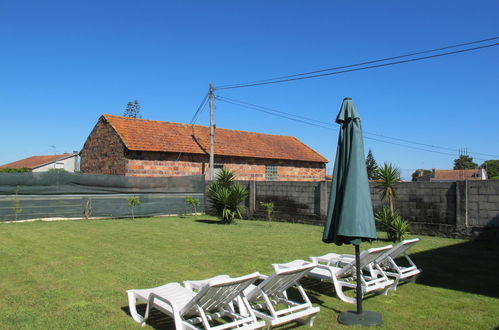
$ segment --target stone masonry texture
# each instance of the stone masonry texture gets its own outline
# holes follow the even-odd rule
[[[208,177],[209,155],[140,151],[131,151],[127,149],[115,131],[108,122],[101,118],[89,136],[80,154],[81,158],[81,172],[92,174],[107,174],[146,177],[166,177],[204,174]],[[239,157],[227,157],[215,156],[215,164],[235,171],[238,180],[266,181],[266,166],[271,165],[277,168],[277,181],[323,181],[325,177],[325,168],[323,163],[299,161],[278,160]]]

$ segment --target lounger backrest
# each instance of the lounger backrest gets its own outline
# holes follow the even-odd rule
[[[370,264],[380,256],[385,253],[392,248],[392,245],[388,245],[380,248],[373,248],[365,250],[360,253],[360,267],[361,269]],[[354,271],[356,264],[355,258],[353,261],[341,268],[341,270],[336,274],[339,276],[344,276]]]
[[[379,264],[384,263],[388,257],[391,257],[393,260],[402,254],[406,253],[406,251],[420,241],[420,238],[414,238],[416,239],[405,240],[401,242],[390,250],[380,256],[375,261]]]
[[[213,311],[225,306],[231,302],[259,277],[260,273],[256,272],[254,273],[236,278],[232,278],[220,280],[215,280],[202,287],[194,298],[182,309],[181,314],[185,314],[197,308],[196,306],[202,307],[205,312]]]
[[[297,267],[276,269],[275,273],[271,275],[261,282],[255,290],[251,291],[248,295],[248,299],[250,299],[254,296],[258,294],[258,290],[265,292],[269,297],[282,295],[283,292],[294,285],[304,276],[312,269],[316,266],[314,263],[308,263],[304,265]]]

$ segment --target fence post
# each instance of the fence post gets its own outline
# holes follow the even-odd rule
[[[256,183],[253,179],[252,181],[250,181],[248,186],[249,188],[249,214],[251,218],[254,214],[256,210]]]
[[[325,217],[327,214],[328,199],[327,192],[327,181],[320,181],[320,215],[321,217]]]
[[[456,221],[455,225],[457,230],[464,228],[467,228],[468,224],[468,184],[467,179],[463,181],[456,181]]]

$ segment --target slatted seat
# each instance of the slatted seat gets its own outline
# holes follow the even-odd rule
[[[257,320],[242,292],[259,277],[260,273],[255,273],[236,278],[222,278],[209,280],[197,293],[177,283],[170,283],[159,287],[148,289],[127,291],[131,316],[137,322],[144,326],[150,312],[154,308],[174,318],[176,329],[199,329],[198,324],[207,329],[230,329],[234,328],[255,329],[263,327],[265,323]],[[136,309],[137,300],[147,303],[145,315],[141,316]],[[233,307],[233,301],[238,300],[242,305],[244,313],[236,312]],[[213,325],[211,321],[220,319],[227,318],[231,321],[223,321]]]
[[[316,315],[320,311],[320,307],[313,307],[307,295],[298,281],[316,266],[309,262],[296,267],[275,270],[274,274],[267,276],[262,276],[263,281],[257,285],[250,285],[244,292],[254,312],[257,317],[263,319],[272,327],[293,321],[298,321],[312,326]],[[298,290],[301,296],[301,302],[294,301],[288,297],[287,290],[293,287]],[[277,304],[282,304],[285,308],[276,309]]]
[[[344,288],[356,289],[356,263],[355,258],[351,259],[347,262],[343,263],[341,268],[336,257],[332,254],[327,254],[319,257],[311,257],[311,260],[319,264],[309,273],[309,277],[332,282],[334,286],[337,296],[343,301],[350,303],[356,303],[356,299],[348,296],[343,292]],[[388,290],[394,281],[388,278],[380,266],[374,265],[373,267],[379,271],[375,274],[367,273],[362,270],[368,265],[372,264],[374,260],[393,247],[389,245],[381,248],[371,248],[360,253],[360,263],[361,275],[360,279],[362,291],[362,295],[371,292],[381,292],[386,295]],[[336,264],[336,266],[331,266],[331,264]]]
[[[400,281],[415,282],[422,270],[416,266],[407,253],[408,250],[421,240],[419,237],[414,239],[404,240],[375,259],[373,263],[369,264],[365,267],[375,277],[378,271],[374,264],[378,264],[387,276],[395,280],[390,289],[395,291]],[[332,253],[327,255],[332,263],[339,265],[344,265],[349,263],[356,258],[353,255],[345,254],[340,255]],[[402,257],[406,260],[407,265],[403,265],[399,262],[395,261]]]
[[[310,278],[331,282],[335,289],[337,296],[343,301],[350,303],[356,303],[356,299],[348,296],[343,292],[344,288],[356,288],[356,282],[355,259],[343,259],[344,263],[340,264],[340,255],[332,253],[321,256],[309,258],[317,265],[306,274]],[[383,292],[385,295],[394,281],[388,278],[384,272],[378,265],[373,266],[379,271],[375,275],[367,274],[363,271],[360,279],[362,291],[362,295],[371,292]],[[389,245],[385,247],[369,249],[360,253],[360,263],[361,269],[372,263],[378,257],[393,247]],[[289,263],[276,265],[279,268],[297,267],[306,262],[302,260],[296,260]]]

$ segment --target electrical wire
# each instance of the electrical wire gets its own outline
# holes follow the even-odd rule
[[[338,131],[338,129],[330,123],[325,122],[309,118],[262,106],[218,95],[215,95],[215,99],[231,104],[252,110],[254,110],[301,123],[334,131]],[[459,151],[459,149],[437,146],[403,139],[385,136],[380,134],[372,133],[364,131],[364,137],[367,139],[379,142],[400,146],[413,149],[451,156],[455,156]],[[378,138],[370,137],[365,135],[371,135],[381,137],[385,139],[390,139],[402,142],[409,143],[426,147],[451,151],[455,151],[457,153],[452,153],[426,149],[426,148],[417,147],[394,142],[388,141]],[[474,152],[467,152],[471,154],[484,155],[499,157],[498,155],[485,154]],[[480,158],[475,158],[479,160],[487,160]]]
[[[374,60],[353,64],[335,67],[323,69],[302,73],[260,80],[248,82],[246,83],[257,83],[271,81],[279,79],[283,79],[307,75],[323,72],[337,70],[352,67],[370,64],[391,60],[434,52],[443,50],[481,43],[488,41],[499,39],[499,36],[475,41],[473,41],[459,44],[437,48],[429,50],[422,51],[401,55]],[[235,86],[240,84],[234,84],[230,85],[220,86],[220,88],[229,87]]]
[[[305,73],[303,74],[291,75],[295,78],[288,78],[282,79],[278,78],[265,80],[261,82],[252,82],[228,85],[217,87],[214,89],[219,90],[242,88],[257,86],[287,82],[322,77],[371,69],[406,63],[418,61],[461,53],[498,46],[499,42],[491,44],[448,52],[403,60],[392,62],[344,70],[319,74],[308,75]],[[386,61],[386,59],[376,60],[370,62],[375,62]],[[357,65],[344,66],[346,67],[357,66]],[[326,70],[333,70],[333,68],[329,69],[323,69]],[[405,58],[405,55],[400,56]],[[321,70],[316,71],[320,72]],[[307,76],[300,76],[305,75]]]
[[[198,107],[189,124],[194,124],[197,120],[200,114],[204,108],[208,99],[209,93],[206,93],[199,106]]]

